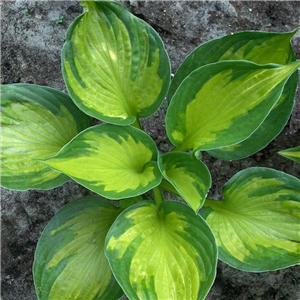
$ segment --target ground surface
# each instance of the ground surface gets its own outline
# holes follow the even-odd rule
[[[173,74],[185,56],[198,45],[211,39],[242,30],[258,30],[280,32],[290,31],[300,26],[300,2],[223,1],[210,2],[198,1],[191,2],[163,1],[151,2],[127,1],[122,3],[132,12],[152,25],[159,33],[164,41],[171,60]],[[60,68],[60,52],[63,45],[66,31],[72,20],[81,13],[81,6],[76,1],[60,2],[42,1],[38,2],[22,1],[2,1],[1,21],[2,83],[31,83],[48,86],[65,91]],[[2,300],[36,300],[31,270],[36,243],[44,227],[54,214],[64,205],[70,201],[91,193],[82,187],[71,181],[51,191],[33,191],[19,192],[2,189]],[[217,300],[260,300],[291,300],[300,299],[299,285],[300,281],[300,267],[293,267],[275,272],[259,273],[247,273],[236,270],[220,262],[216,281],[207,298]],[[204,155],[204,161],[212,172],[213,184],[210,197],[221,198],[221,186],[239,170],[252,166],[268,166],[300,177],[300,168],[294,163],[277,155],[278,150],[298,146],[300,139],[300,96],[297,92],[296,103],[291,119],[281,134],[265,149],[251,157],[240,161],[226,162]],[[152,136],[163,153],[171,146],[165,136],[163,117],[165,110],[161,111],[143,122],[145,128]],[[300,31],[294,36],[292,44],[299,60],[300,57]],[[64,16],[62,24],[55,24],[60,16]]]

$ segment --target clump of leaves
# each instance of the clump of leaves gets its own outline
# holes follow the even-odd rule
[[[228,160],[247,157],[265,147],[284,127],[291,113],[298,81],[297,71],[300,65],[290,45],[290,40],[296,31],[283,34],[250,31],[242,32],[211,41],[198,47],[184,61],[171,82],[169,59],[159,36],[148,24],[124,10],[120,4],[108,1],[83,1],[86,10],[70,26],[62,53],[62,69],[69,96],[50,88],[26,84],[3,85],[1,89],[2,113],[2,186],[12,189],[48,189],[58,186],[71,178],[101,196],[81,198],[70,203],[57,213],[46,227],[37,245],[33,270],[37,295],[40,300],[79,299],[118,299],[124,292],[131,299],[204,299],[215,279],[217,258],[238,269],[257,272],[281,269],[299,263],[299,237],[300,181],[293,176],[268,168],[251,168],[238,172],[223,188],[224,201],[205,198],[212,184],[209,170],[200,159],[202,150],[218,158]],[[153,140],[141,127],[139,119],[153,115],[167,95],[169,103],[166,116],[166,133],[175,149],[165,155],[160,154]],[[161,188],[183,198],[187,205],[177,201],[164,201]],[[108,124],[91,126],[91,116]],[[294,152],[290,149],[283,154],[292,156]],[[118,201],[116,206],[104,198]]]
[[[29,18],[31,17],[31,14],[30,14],[28,9],[25,9],[24,12],[25,16]]]
[[[63,15],[61,16],[57,19],[55,23],[58,25],[59,24],[63,22],[64,16]]]

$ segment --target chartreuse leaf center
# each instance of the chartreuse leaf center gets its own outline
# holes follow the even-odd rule
[[[170,89],[168,93],[168,99],[171,100],[175,92],[181,83],[188,75],[199,67],[220,61],[229,60],[245,60],[260,64],[274,63],[284,65],[296,60],[294,51],[291,46],[290,40],[297,30],[292,32],[284,33],[276,33],[252,31],[240,32],[207,42],[201,45],[188,55],[177,71],[171,83]],[[231,160],[244,158],[253,154],[264,148],[283,128],[287,122],[291,113],[294,102],[294,98],[298,83],[298,75],[296,71],[289,79],[284,88],[280,98],[267,117],[253,133],[245,139],[233,145],[207,151],[209,154],[220,159]],[[212,52],[211,49],[218,49]]]
[[[155,145],[151,138],[144,132],[133,127],[121,127],[106,124],[93,127],[84,131],[76,137],[67,145],[54,157],[42,162],[47,165],[66,174],[93,191],[101,195],[111,199],[117,199],[131,197],[141,194],[158,185],[161,180],[161,174],[158,168],[157,161],[157,150]]]
[[[295,161],[299,163],[300,163],[300,146],[297,147],[288,149],[284,150],[283,150],[277,153],[279,154],[290,159]]]
[[[253,31],[247,31],[235,33],[234,35],[228,35],[221,38],[212,40],[199,46],[189,55],[185,59],[177,71],[172,81],[168,95],[169,100],[170,100],[181,83],[191,72],[202,66],[220,61],[229,60],[245,60],[260,64],[274,63],[283,65],[295,60],[295,56],[291,46],[290,40],[297,30],[292,32],[282,33],[276,33]],[[211,51],[211,49],[217,49],[217,51]]]
[[[187,153],[179,152],[171,152],[173,153],[168,153],[162,156],[159,166],[165,179],[174,187],[183,198],[191,207],[196,213],[201,206],[202,206],[205,200],[206,196],[211,184],[211,179],[210,174],[206,166],[202,162],[198,160],[194,157]],[[165,184],[164,180],[161,185],[161,186],[167,190],[169,190],[169,186]]]
[[[90,118],[82,113],[74,104],[68,96],[58,91],[47,87],[25,84],[16,84],[14,85],[5,85],[1,86],[1,185],[8,188],[24,190],[29,189],[45,189],[52,188],[63,183],[68,180],[68,177],[60,173],[54,171],[42,164],[37,160],[49,158],[54,155],[77,134],[91,124]]]
[[[167,94],[171,77],[169,60],[160,37],[148,24],[124,10],[120,4],[112,1],[84,1],[85,11],[70,26],[62,52],[62,72],[70,97],[48,88],[26,85],[8,85],[1,88],[2,185],[9,188],[50,188],[62,183],[70,177],[92,191],[113,200],[122,199],[116,207],[103,198],[87,197],[73,201],[60,210],[46,227],[37,246],[33,271],[38,300],[60,300],[73,299],[96,300],[118,300],[124,292],[132,300],[204,300],[216,276],[217,257],[238,269],[257,272],[280,269],[299,263],[300,180],[281,172],[264,168],[251,168],[238,173],[223,187],[224,201],[205,199],[211,184],[211,177],[206,167],[199,159],[203,150],[223,159],[234,159],[249,156],[265,146],[280,132],[287,121],[292,109],[300,63],[291,48],[290,39],[296,31],[286,34],[243,32],[206,43],[191,53],[179,69],[171,83],[166,121],[167,135],[175,147],[173,152],[160,156],[153,140],[141,130],[139,118],[148,117],[156,111]],[[162,188],[181,196],[189,206],[177,201],[163,201]],[[299,147],[279,153],[299,162]],[[88,128],[91,124],[89,115],[110,124],[100,125]],[[147,195],[141,196],[152,189],[153,202]],[[196,212],[203,206],[201,215]]]
[[[82,3],[88,10],[72,24],[67,35],[67,40],[62,53],[63,74],[69,93],[77,105],[86,113],[109,123],[124,125],[132,124],[137,117],[145,117],[151,115],[160,105],[168,90],[170,79],[170,66],[167,54],[157,33],[147,24],[123,9],[120,4],[108,1],[97,2],[87,1]]]
[[[114,206],[105,199],[93,197],[85,197],[72,202],[59,211],[46,227],[43,232],[37,246],[33,268],[34,280],[39,300],[93,299],[102,300],[108,299],[115,300],[119,299],[123,293],[116,281],[112,273],[109,265],[104,253],[104,242],[108,230],[121,210]]]
[[[262,66],[243,61],[224,61],[202,67],[190,74],[182,83],[175,94],[169,107],[166,118],[167,133],[172,143],[180,150],[206,150],[218,148],[237,143],[249,136],[262,122],[279,99],[285,84],[289,77],[300,65],[300,61],[284,66],[266,65]]]
[[[282,172],[264,168],[251,168],[240,172],[223,187],[224,201],[206,200],[205,209],[201,212],[212,229],[215,235],[219,249],[219,258],[234,267],[248,271],[263,271],[274,270],[299,263],[300,250],[299,246],[300,198],[300,181],[293,177]]]
[[[181,203],[172,201],[165,201],[158,207],[151,202],[141,202],[127,209],[119,216],[107,235],[106,246],[106,254],[117,280],[130,299],[169,299],[180,299],[184,300],[203,299],[213,281],[215,275],[216,257],[216,249],[214,243],[214,238],[205,222],[189,208]]]

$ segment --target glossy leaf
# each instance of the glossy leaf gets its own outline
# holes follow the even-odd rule
[[[159,184],[161,180],[161,174],[158,168],[157,161],[157,149],[153,141],[147,134],[140,130],[130,126],[125,126],[121,127],[115,125],[105,124],[92,127],[84,131],[78,135],[55,156],[42,162],[47,165],[66,174],[82,185],[95,192],[109,199],[116,199],[133,197],[144,193]]]
[[[300,163],[300,146],[297,147],[288,149],[284,150],[283,150],[277,153],[279,154],[290,159],[295,161],[299,163]]]
[[[82,3],[86,8],[86,12],[74,21],[68,30],[66,43],[62,52],[62,59],[63,75],[69,93],[79,108],[91,116],[110,123],[122,125],[128,125],[134,122],[137,117],[146,117],[152,114],[159,107],[167,92],[170,80],[170,66],[168,57],[161,40],[157,33],[146,23],[128,12],[118,3],[111,1],[86,1]]]
[[[115,276],[120,285],[131,300],[143,299],[159,300],[166,299],[170,300],[175,299],[185,300],[204,299],[210,288],[215,278],[217,258],[217,251],[214,237],[206,223],[200,216],[195,214],[189,207],[179,202],[171,201],[163,201],[159,208],[150,201],[138,203],[121,213],[109,231],[106,240],[106,254]]]
[[[192,72],[198,68],[208,64],[226,60],[245,60],[260,64],[274,63],[283,65],[295,60],[295,56],[290,44],[290,40],[298,30],[286,33],[276,33],[253,31],[248,31],[240,32],[217,39],[215,39],[201,45],[188,55],[177,71],[171,83],[170,89],[168,93],[168,99],[170,101],[175,92],[184,79]]]
[[[285,66],[269,65],[258,65],[244,61],[224,61],[201,67],[190,74],[182,83],[175,94],[168,109],[166,119],[166,126],[168,137],[179,151],[188,150],[207,150],[219,148],[235,144],[243,140],[253,133],[260,125],[280,98],[284,85],[291,75],[300,65],[300,60]]]
[[[178,192],[181,197],[188,203],[195,212],[202,206],[205,200],[208,191],[211,185],[211,177],[209,172],[206,166],[202,162],[198,160],[194,157],[187,153],[179,152],[172,152],[162,156],[159,166],[161,170],[163,175],[175,188]]]
[[[56,90],[47,87],[27,84],[10,84],[1,86],[1,185],[6,188],[22,190],[31,189],[49,189],[57,186],[67,181],[70,178],[60,173],[56,172],[39,162],[39,159],[44,159],[54,155],[77,134],[82,130],[91,125],[91,120],[76,107],[70,98],[65,94]]]
[[[35,287],[39,300],[59,300],[74,299],[95,300],[118,299],[122,296],[123,292],[116,281],[112,273],[108,262],[104,252],[104,244],[106,235],[110,227],[120,212],[120,210],[105,199],[94,197],[84,197],[72,202],[68,204],[56,214],[45,228],[38,243],[35,255],[35,259],[33,268]]]
[[[300,181],[296,178],[279,171],[266,168],[250,168],[236,174],[223,188],[224,201],[206,200],[204,210],[200,213],[207,221],[215,235],[219,249],[219,258],[230,265],[241,270],[257,272],[274,270],[284,268],[299,263],[300,251],[300,237],[299,233],[300,215]]]
[[[298,75],[296,71],[290,78],[285,85],[283,91],[279,100],[270,112],[268,116],[253,134],[246,139],[239,143],[226,147],[207,151],[210,155],[220,159],[227,160],[232,160],[241,159],[249,156],[254,154],[267,146],[282,130],[288,121],[292,111],[294,104],[294,99],[297,86],[298,82]]]
[[[290,40],[296,31],[285,33],[275,33],[252,31],[246,31],[216,39],[201,45],[192,52],[184,61],[176,73],[172,81],[168,97],[170,100],[183,79],[196,69],[207,64],[225,60],[247,60],[259,64],[275,63],[285,65],[295,60],[295,54],[291,47]],[[298,83],[298,74],[294,73],[288,81],[284,88],[282,95],[278,103],[255,132],[246,139],[241,142],[231,146],[208,151],[209,154],[220,159],[231,160],[245,158],[257,152],[262,149],[279,134],[287,122],[291,113],[294,102],[294,98]]]

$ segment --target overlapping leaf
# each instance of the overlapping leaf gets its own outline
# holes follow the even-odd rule
[[[143,299],[159,300],[166,299],[195,300],[204,299],[212,284],[215,277],[217,258],[217,251],[214,237],[206,223],[200,216],[195,214],[190,208],[180,202],[170,201],[163,201],[159,208],[150,201],[137,203],[120,214],[108,233],[106,241],[106,254],[115,276],[123,290],[131,300]]]
[[[283,65],[295,60],[295,55],[291,47],[290,40],[294,35],[296,31],[285,33],[276,33],[253,31],[243,31],[217,39],[215,39],[201,45],[188,55],[177,71],[171,83],[170,89],[168,93],[168,99],[171,100],[177,89],[184,79],[192,72],[198,68],[208,64],[226,60],[245,60],[260,64],[274,63]]]
[[[206,200],[204,209],[201,213],[205,218],[215,235],[219,249],[219,258],[235,268],[247,271],[266,271],[284,268],[299,263],[300,251],[300,237],[299,233],[300,225],[300,181],[293,177],[282,172],[265,168],[249,168],[237,174],[223,187],[224,201]]]
[[[167,92],[170,80],[170,66],[168,57],[161,40],[157,33],[146,23],[124,10],[120,4],[112,1],[86,1],[82,3],[86,8],[87,12],[75,20],[68,30],[67,40],[62,52],[62,60],[63,74],[69,93],[74,101],[83,111],[92,116],[107,122],[122,125],[127,125],[133,123],[137,117],[145,117],[150,115],[159,107]]]
[[[206,166],[202,162],[198,160],[194,157],[187,153],[179,152],[172,152],[162,156],[159,166],[164,176],[176,189],[182,197],[191,207],[196,213],[201,206],[202,206],[205,200],[208,191],[211,185],[211,179],[210,174]]]
[[[42,162],[47,165],[70,176],[76,181],[91,190],[109,199],[116,199],[132,197],[142,194],[159,184],[161,180],[161,174],[157,164],[157,149],[153,141],[145,132],[130,126],[119,126],[107,124],[92,127],[84,131],[78,135],[69,143],[55,156]]]
[[[44,159],[54,155],[77,134],[82,130],[91,125],[90,117],[84,114],[80,111],[66,94],[50,88],[41,86],[25,84],[1,85],[1,185],[6,188],[22,190],[31,189],[48,189],[60,185],[70,178],[49,168],[38,161],[40,159]]]
[[[284,150],[283,150],[279,152],[278,153],[283,156],[295,161],[299,163],[300,163],[300,146],[297,147],[288,149]]]
[[[120,298],[123,292],[116,281],[112,273],[108,262],[104,252],[104,244],[106,235],[110,227],[121,210],[116,207],[104,199],[93,197],[85,197],[72,202],[67,205],[57,213],[45,228],[38,243],[35,255],[35,259],[33,268],[35,287],[39,300],[60,300],[73,299],[96,300],[116,300]]]
[[[253,134],[244,140],[239,143],[226,147],[207,151],[209,154],[217,158],[225,160],[232,160],[241,159],[249,156],[259,151],[265,147],[279,134],[286,124],[289,119],[292,109],[294,105],[294,99],[298,81],[298,75],[296,71],[290,78],[285,85],[282,93],[280,98],[277,103],[270,112],[270,113],[263,122]]]
[[[296,31],[285,33],[275,33],[251,31],[246,31],[223,37],[201,45],[192,52],[184,61],[176,73],[172,81],[168,97],[170,101],[179,85],[191,72],[200,67],[207,64],[225,60],[246,60],[261,64],[273,63],[285,65],[295,60],[295,55],[290,44],[290,40]],[[208,151],[209,154],[218,158],[227,160],[240,159],[251,155],[262,149],[273,139],[279,134],[285,125],[291,113],[294,102],[294,97],[298,82],[298,74],[294,73],[285,86],[280,99],[277,104],[264,121],[253,134],[243,141],[231,146]]]
[[[298,61],[285,66],[269,65],[259,65],[244,61],[225,61],[201,67],[190,74],[182,83],[175,94],[168,109],[166,119],[166,126],[168,137],[178,150],[207,150],[219,148],[235,144],[245,139],[255,131],[268,115],[281,96],[284,85],[291,75],[300,65]]]

